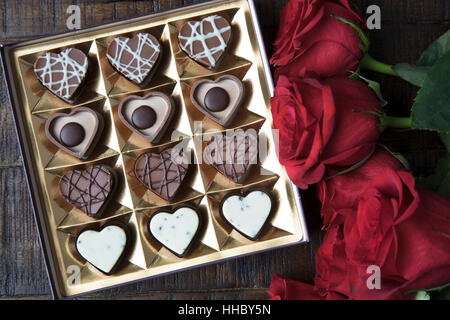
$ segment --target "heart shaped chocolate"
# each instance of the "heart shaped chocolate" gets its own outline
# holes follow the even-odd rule
[[[252,240],[256,240],[260,235],[261,231],[269,216],[272,210],[273,202],[271,195],[264,189],[250,189],[244,196],[238,193],[232,193],[225,196],[220,205],[220,213],[235,229],[246,237]]]
[[[232,30],[228,21],[223,17],[216,15],[211,15],[200,21],[187,21],[181,28],[178,35],[178,39],[180,47],[190,58],[209,69],[215,69],[220,63],[223,58],[232,36]]]
[[[57,96],[70,103],[72,103],[82,83],[86,76],[88,68],[88,58],[81,50],[73,48],[68,48],[58,54],[50,52],[48,52],[38,57],[34,64],[34,72],[41,83]]]
[[[129,242],[129,232],[125,225],[115,223],[104,226],[101,231],[87,229],[81,232],[77,238],[76,243],[76,248],[79,254],[97,269],[108,275],[112,274],[116,270],[126,253]]]
[[[180,257],[185,257],[194,239],[198,232],[200,224],[200,217],[196,210],[189,206],[183,206],[178,208],[173,212],[163,210],[158,212],[153,215],[149,222],[149,230],[155,239],[176,255]]]
[[[227,128],[231,124],[238,112],[242,102],[244,94],[244,86],[240,79],[232,75],[224,75],[215,80],[216,81],[206,79],[200,80],[196,82],[191,89],[190,94],[191,100],[195,107],[205,115],[214,121]]]
[[[138,157],[135,163],[134,171],[138,180],[150,190],[166,200],[172,199],[181,185],[186,175],[188,168],[188,164],[186,160],[173,149],[166,149],[159,154],[155,153],[145,153]]]
[[[85,170],[72,170],[64,174],[60,180],[59,185],[60,191],[64,199],[68,202],[84,212],[89,216],[94,217],[99,217],[109,201],[116,187],[116,177],[114,171],[103,165],[94,165]]]
[[[158,143],[166,130],[174,114],[175,108],[172,99],[163,93],[159,92],[151,92],[143,97],[132,95],[127,97],[120,102],[119,107],[119,117],[124,124],[131,130],[135,132],[151,143]]]
[[[248,175],[252,166],[257,163],[257,156],[258,152],[257,137],[256,133],[246,132],[242,130],[236,130],[233,135],[229,134],[223,135],[221,134],[213,136],[206,146],[204,152],[203,151],[205,163],[212,166],[223,175],[230,179],[236,183],[241,184],[244,182]]]
[[[107,51],[107,57],[112,66],[120,73],[128,79],[142,87],[151,77],[152,71],[156,70],[156,66],[160,58],[162,49],[160,44],[156,38],[152,35],[147,33],[138,33],[135,37],[131,38],[121,37],[116,37],[109,45]]]
[[[102,133],[104,126],[104,121],[101,115],[92,109],[85,107],[79,107],[72,110],[69,114],[61,113],[56,113],[49,117],[45,124],[45,132],[49,140],[63,150],[76,157],[82,160],[86,160],[92,152]]]

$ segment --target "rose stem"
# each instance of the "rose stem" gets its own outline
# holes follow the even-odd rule
[[[374,71],[385,74],[396,76],[399,76],[394,71],[391,66],[381,62],[371,57],[367,52],[362,59],[360,63],[361,68],[362,68]]]

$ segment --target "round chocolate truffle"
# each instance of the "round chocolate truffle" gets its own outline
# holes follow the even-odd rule
[[[60,132],[60,139],[63,144],[68,147],[73,147],[78,145],[84,140],[85,136],[85,131],[83,127],[78,123],[74,122],[70,122],[63,126],[63,127]]]
[[[218,112],[222,111],[228,107],[230,100],[229,96],[227,92],[227,91],[220,87],[214,87],[207,91],[204,99],[204,103],[207,109],[213,112]]]
[[[143,105],[133,111],[132,116],[132,122],[134,127],[138,129],[146,129],[151,127],[155,124],[157,116],[155,111],[154,110],[154,109],[149,106],[145,105]]]

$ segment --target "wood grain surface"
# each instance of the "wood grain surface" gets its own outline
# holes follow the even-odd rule
[[[320,245],[322,235],[320,215],[320,204],[317,199],[314,188],[301,193],[311,239],[310,243],[238,259],[114,289],[83,297],[87,299],[266,299],[272,273],[276,272],[301,281],[312,282],[315,270],[315,253]],[[21,158],[3,77],[0,89],[0,299],[51,299],[49,286],[34,222],[32,209],[22,166]],[[66,31],[67,6],[75,4],[80,6],[82,27],[109,22],[120,19],[200,2],[187,0],[131,1],[56,0],[0,0],[0,40],[15,40]],[[450,0],[359,0],[353,2],[363,14],[370,4],[380,5],[382,16],[382,29],[369,32],[372,44],[370,51],[373,56],[387,63],[406,62],[414,63],[430,42],[450,28]],[[382,141],[404,154],[410,162],[416,174],[430,175],[438,157],[445,150],[434,133],[413,131],[394,132],[390,131],[383,134]],[[400,80],[376,74],[367,74],[372,78],[382,82],[382,91],[392,115],[407,116],[417,89]],[[280,11],[288,0],[255,0],[266,46],[269,53],[276,35]]]

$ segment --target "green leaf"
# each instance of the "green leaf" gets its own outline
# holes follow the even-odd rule
[[[412,128],[430,130],[441,132],[450,132],[450,52],[449,51],[437,61],[431,69],[423,82],[423,86],[419,91],[412,109]]]
[[[440,137],[446,148],[449,153],[450,153],[450,133],[440,133]]]
[[[406,63],[400,63],[393,66],[392,69],[396,72],[399,77],[408,82],[416,86],[421,87],[426,77],[428,72],[430,71],[431,67],[425,66],[417,66]]]
[[[431,300],[430,297],[429,293],[424,290],[418,290],[416,295],[414,299],[415,300]]]
[[[450,51],[450,29],[448,31],[431,44],[422,54],[417,63],[418,66],[433,66],[436,61],[441,57],[448,51]]]
[[[417,183],[424,188],[432,190],[437,192],[447,197],[450,197],[450,154],[446,154],[448,155],[438,161],[434,174],[427,177],[418,179]]]
[[[388,102],[383,98],[381,91],[380,83],[377,82],[366,78],[357,73],[353,72],[352,76],[355,76],[361,79],[367,83],[368,87],[369,87],[373,90],[377,97],[380,103],[383,107],[387,105]]]

